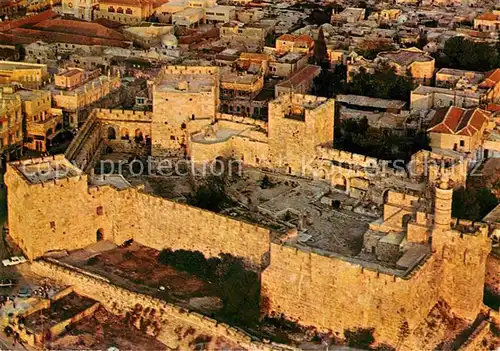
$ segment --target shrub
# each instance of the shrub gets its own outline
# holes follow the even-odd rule
[[[374,343],[375,339],[373,335],[374,331],[374,328],[357,328],[353,329],[348,329],[344,331],[344,335],[349,347],[353,347],[365,349],[370,349],[370,346]]]
[[[195,275],[204,280],[209,280],[216,285],[221,299],[223,303],[223,307],[218,313],[218,317],[238,325],[247,327],[256,325],[258,323],[260,310],[260,283],[257,273],[247,270],[242,259],[238,258],[228,254],[221,254],[219,258],[217,257],[206,259],[202,253],[197,251],[163,249],[158,256],[159,263],[169,265],[178,270],[183,271]]]
[[[86,263],[86,265],[93,265],[98,263],[99,262],[99,258],[98,256],[94,256],[90,258],[89,258]]]

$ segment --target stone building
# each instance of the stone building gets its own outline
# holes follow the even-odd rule
[[[482,307],[482,301],[486,258],[491,248],[487,226],[464,221],[459,224],[451,217],[453,184],[445,174],[433,189],[433,199],[434,211],[428,210],[418,198],[404,194],[389,192],[384,208],[383,218],[370,224],[370,228],[364,235],[366,251],[378,256],[396,257],[396,269],[389,270],[354,259],[348,259],[324,250],[312,249],[293,238],[283,242],[275,241],[271,243],[270,264],[262,274],[262,294],[268,298],[272,315],[284,315],[304,325],[314,325],[323,330],[332,330],[339,333],[348,329],[361,328],[375,328],[379,341],[384,340],[390,344],[399,339],[398,348],[409,350],[422,347],[411,343],[417,341],[419,335],[401,337],[401,326],[406,323],[412,331],[427,327],[426,317],[435,306],[446,301],[453,316],[473,321]],[[470,279],[473,287],[465,283]]]
[[[430,138],[430,144],[433,149],[453,150],[462,153],[474,154],[478,153],[476,158],[482,158],[482,150],[480,150],[483,134],[489,124],[491,116],[490,112],[478,108],[472,109],[464,109],[453,106],[448,108],[438,109],[433,119],[433,126],[428,130]]]
[[[40,90],[19,90],[15,92],[21,97],[23,108],[23,116],[26,126],[26,132],[24,146],[30,149],[40,152],[45,152],[50,145],[51,141],[63,128],[63,120],[62,111],[56,109],[52,109],[52,96],[50,91]]]
[[[461,90],[437,87],[432,87],[420,85],[410,93],[410,107],[412,111],[417,111],[454,106],[465,108],[479,106],[481,102],[481,91]]]
[[[159,156],[170,154],[186,155],[189,136],[193,131],[199,130],[200,126],[209,124],[214,120],[219,104],[219,67],[200,67],[168,66],[157,76],[153,91],[153,111],[154,115],[152,123],[152,156]],[[180,111],[178,106],[184,106]]]
[[[94,18],[97,19],[102,18],[107,19],[125,24],[137,24],[149,18],[153,13],[153,2],[149,0],[98,0],[98,7],[94,11]]]
[[[474,28],[479,30],[495,32],[500,32],[500,10],[492,10],[494,11],[484,13],[478,16],[474,20]]]
[[[300,53],[304,53],[310,56],[313,52],[314,48],[314,39],[307,35],[301,35],[297,36],[289,34],[285,34],[276,39],[276,51],[279,53],[286,53],[291,52]]]
[[[454,88],[458,86],[464,87],[468,85],[469,90],[474,90],[474,86],[476,86],[485,78],[484,74],[480,72],[460,70],[456,69],[443,68],[436,72],[436,86],[441,87],[450,88]]]
[[[481,101],[483,103],[500,103],[500,68],[488,72],[485,74],[486,76],[484,80],[479,84],[479,88],[482,94]]]
[[[38,89],[48,81],[49,77],[48,71],[46,65],[19,62],[3,61],[0,64],[0,84],[21,83],[25,88]]]
[[[19,95],[15,94],[13,87],[8,86],[0,88],[0,151],[2,155],[9,159],[9,154],[13,154],[19,151],[22,146],[23,135],[22,128],[22,102]]]
[[[435,65],[435,59],[427,53],[416,48],[410,48],[408,49],[403,49],[392,52],[383,52],[378,54],[377,58],[388,63],[390,66],[394,67],[398,75],[406,75],[409,71],[415,80],[420,81],[425,84],[430,82],[434,75]]]
[[[99,9],[99,0],[62,0],[61,4],[62,6],[62,14],[71,16],[88,21],[93,20],[93,11]]]
[[[433,188],[433,206],[428,206],[424,199],[403,193],[387,191],[383,218],[372,222],[364,235],[365,259],[311,247],[298,239],[299,227],[284,233],[147,194],[131,186],[121,175],[89,176],[61,155],[48,158],[21,161],[9,164],[5,179],[8,189],[10,235],[31,261],[50,250],[74,250],[105,239],[120,244],[131,239],[158,250],[165,248],[201,251],[208,258],[222,253],[229,253],[243,259],[261,272],[261,296],[268,301],[265,313],[272,316],[283,315],[305,326],[313,326],[320,331],[332,331],[340,336],[347,329],[374,328],[377,342],[397,345],[406,350],[422,347],[418,329],[428,328],[428,320],[437,306],[446,306],[446,313],[471,324],[481,312],[486,258],[491,248],[487,225],[452,219],[451,213],[453,182],[443,169]],[[291,104],[304,105],[306,98],[298,96],[289,100],[283,100],[285,109]],[[405,323],[411,332],[401,337],[401,328]],[[396,260],[392,269],[383,264],[386,259]],[[22,206],[28,200],[30,207]]]
[[[75,69],[71,71],[65,71],[56,76],[57,80],[55,84],[48,87],[52,94],[53,106],[62,110],[65,117],[65,123],[70,126],[75,127],[84,121],[87,116],[88,109],[103,99],[110,96],[120,88],[121,84],[121,80],[120,76],[102,75],[97,71],[86,71],[83,78],[81,74],[83,71]],[[68,80],[68,75],[73,78]],[[57,85],[59,83],[65,86]]]
[[[337,14],[332,12],[331,20],[330,22],[334,25],[341,26],[346,23],[354,23],[362,21],[365,19],[366,10],[362,8],[352,8],[348,7],[341,12]]]
[[[247,24],[233,21],[224,24],[220,29],[220,37],[222,41],[228,45],[234,42],[257,48],[265,46],[266,37],[274,31],[274,26],[268,25],[261,23],[253,23]]]

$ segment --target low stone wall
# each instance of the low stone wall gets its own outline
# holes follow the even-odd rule
[[[199,339],[211,340],[206,349],[215,349],[216,345],[229,349],[275,350],[294,349],[283,345],[268,344],[257,341],[242,331],[228,325],[209,318],[195,312],[190,312],[164,301],[147,295],[136,293],[64,266],[42,260],[31,262],[31,271],[38,275],[50,278],[61,284],[71,285],[77,293],[97,300],[108,310],[113,313],[124,316],[132,314],[141,314],[135,325],[143,328],[150,334],[155,335],[158,340],[171,348],[190,349]]]
[[[52,341],[56,337],[60,335],[66,331],[66,327],[76,323],[85,318],[90,316],[94,314],[100,306],[100,303],[96,302],[90,307],[72,317],[61,322],[55,325],[50,328],[47,334],[49,334]],[[35,338],[37,343],[41,335],[38,334]],[[41,337],[43,338],[43,334]]]

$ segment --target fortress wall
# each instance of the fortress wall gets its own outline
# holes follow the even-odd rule
[[[12,236],[30,259],[37,257],[50,250],[66,249],[70,250],[80,248],[95,242],[97,229],[102,228],[107,234],[111,233],[113,212],[108,210],[108,205],[116,191],[110,187],[102,187],[99,195],[95,196],[88,193],[87,176],[75,177],[33,185],[28,185],[13,174],[14,170],[9,169],[6,183],[9,188],[9,216],[10,232]],[[104,213],[100,216],[96,211],[101,205],[104,209]]]
[[[167,248],[200,251],[208,257],[217,256],[221,253],[227,253],[244,258],[251,266],[260,267],[265,263],[265,258],[269,251],[270,231],[264,228],[183,204],[176,203],[159,197],[154,197],[131,189],[129,199],[125,199],[121,205],[120,221],[120,235],[124,236],[129,230],[128,236],[145,245],[160,250]]]
[[[260,267],[269,249],[270,231],[266,229],[193,207],[143,193],[134,188],[119,190],[111,186],[88,187],[86,175],[37,184],[28,184],[18,170],[10,166],[5,178],[9,191],[9,215],[10,233],[31,260],[50,250],[64,249],[69,250],[81,248],[96,242],[98,229],[103,235],[103,239],[112,241],[118,244],[133,238],[143,244],[160,250],[165,248],[195,250],[199,250],[207,256],[216,256],[223,252],[242,257],[252,266]]]
[[[487,227],[483,227],[473,234],[462,234],[454,230],[444,231],[434,231],[432,239],[432,247],[435,254],[442,260],[443,270],[440,293],[441,297],[448,302],[453,312],[462,317],[473,320],[483,304],[483,293],[486,271],[486,261],[491,248],[491,243],[487,235],[488,231]]]
[[[96,115],[98,119],[110,121],[116,120],[117,121],[142,122],[151,122],[153,116],[152,112],[146,111],[125,110],[111,109],[96,109]]]
[[[267,123],[264,121],[254,119],[249,117],[245,117],[236,115],[220,113],[216,113],[216,120],[221,121],[231,121],[235,123],[240,123],[259,126],[260,127],[267,130]]]
[[[411,331],[425,318],[438,299],[438,285],[436,279],[439,275],[438,266],[432,256],[413,273],[410,279],[404,279],[387,274],[377,272],[343,260],[272,243],[271,248],[271,263],[262,274],[262,294],[269,298],[270,312],[284,313],[286,317],[297,320],[302,325],[314,325],[323,330],[331,330],[341,337],[346,329],[359,327],[374,328],[377,340],[390,343],[397,340],[402,323],[407,322]]]
[[[242,160],[245,165],[258,166],[264,166],[268,164],[269,158],[269,149],[267,143],[251,139],[247,137],[236,136],[231,138],[225,142],[221,142],[208,144],[194,142],[190,144],[190,152],[192,160],[196,162],[207,162],[215,160],[218,156],[227,157],[233,155],[235,159]]]
[[[242,331],[194,312],[188,312],[181,308],[156,298],[146,295],[133,292],[105,281],[70,269],[56,264],[41,260],[31,263],[31,271],[38,275],[52,279],[63,285],[72,285],[76,293],[98,300],[106,309],[112,313],[123,316],[134,311],[141,316],[135,326],[145,326],[150,322],[149,331],[154,327],[157,339],[172,349],[192,349],[194,340],[199,336],[203,335],[210,336],[212,340],[208,346],[208,349],[214,350],[217,345],[225,349],[244,348],[258,350],[284,349],[285,347],[275,346],[254,341]],[[285,348],[292,350],[291,346]]]

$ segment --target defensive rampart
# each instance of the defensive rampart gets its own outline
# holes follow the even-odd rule
[[[78,294],[98,300],[106,309],[115,314],[124,316],[128,314],[140,314],[138,326],[150,326],[147,330],[156,335],[157,339],[172,349],[190,349],[198,336],[209,336],[211,340],[210,345],[205,345],[204,349],[214,349],[216,345],[224,345],[224,348],[231,349],[240,348],[256,350],[293,350],[293,348],[274,344],[265,344],[254,339],[240,330],[197,313],[188,311],[159,299],[146,295],[133,292],[96,278],[60,265],[42,260],[31,262],[31,269],[34,274],[53,279],[60,284],[71,285]]]
[[[329,255],[318,253],[306,248],[299,248],[271,243],[271,263],[262,274],[262,294],[269,299],[270,311],[278,315],[282,313],[304,325],[314,325],[323,330],[332,330],[338,337],[343,337],[345,329],[366,328],[375,328],[375,334],[378,341],[394,345],[400,338],[400,330],[406,322],[411,330],[421,322],[435,304],[439,296],[438,285],[435,280],[439,273],[439,266],[433,256],[424,261],[407,276],[397,276],[393,274],[379,272],[375,269],[367,269],[362,265]]]

